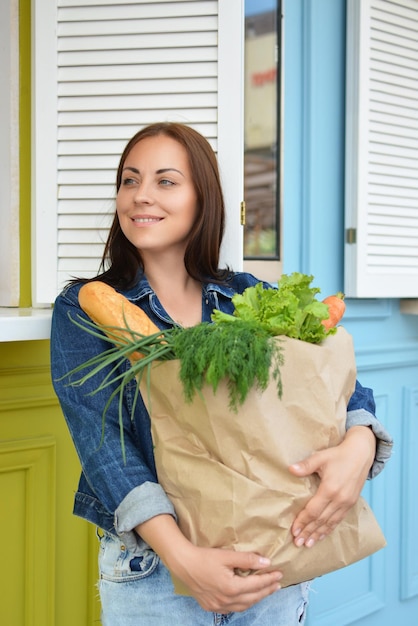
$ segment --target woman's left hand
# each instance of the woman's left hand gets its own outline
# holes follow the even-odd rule
[[[358,499],[375,457],[376,445],[376,440],[371,428],[363,426],[354,426],[348,430],[342,443],[335,447],[316,452],[306,459],[289,467],[290,472],[296,476],[303,477],[316,473],[320,478],[320,482],[317,492],[307,503],[297,516],[292,526],[292,532],[296,546],[312,547],[317,541],[322,539],[331,533]]]

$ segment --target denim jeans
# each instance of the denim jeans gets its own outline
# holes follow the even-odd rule
[[[169,572],[151,549],[144,549],[141,555],[130,553],[118,538],[107,533],[100,539],[99,566],[100,576],[99,587],[102,606],[102,626],[213,626],[217,625],[244,626],[300,626],[305,623],[309,583],[304,583],[282,589],[269,596],[244,612],[224,614],[211,613],[203,610],[193,598],[175,594]]]

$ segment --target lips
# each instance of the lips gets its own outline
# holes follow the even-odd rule
[[[145,216],[147,217],[136,217],[132,218],[133,223],[144,224],[149,224],[161,222],[162,218],[155,217],[151,217]]]

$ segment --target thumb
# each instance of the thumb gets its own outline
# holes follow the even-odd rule
[[[302,477],[308,476],[312,474],[317,473],[320,467],[320,459],[318,453],[314,453],[305,459],[289,466],[289,471],[293,474],[297,476]]]

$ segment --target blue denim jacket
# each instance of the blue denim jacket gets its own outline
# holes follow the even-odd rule
[[[148,412],[140,399],[131,420],[131,411],[135,390],[135,380],[128,385],[124,393],[123,428],[126,458],[124,463],[121,449],[118,398],[114,398],[107,410],[103,438],[102,433],[102,411],[111,394],[112,386],[95,392],[104,375],[104,371],[81,386],[71,386],[66,374],[93,356],[109,348],[109,343],[80,329],[71,319],[89,319],[78,304],[79,284],[67,287],[57,298],[53,313],[51,343],[51,362],[53,383],[78,454],[82,468],[78,490],[75,496],[74,512],[105,530],[122,536],[129,547],[136,544],[135,534],[131,532],[134,527],[156,515],[166,513],[175,516],[174,508],[157,480]],[[372,391],[358,384],[349,404],[347,415],[347,427],[359,424],[371,426],[378,440],[377,455],[369,477],[378,474],[391,453],[392,440],[375,417],[375,405]],[[213,309],[219,309],[229,313],[233,312],[232,295],[260,281],[248,273],[235,273],[227,285],[205,284],[202,291],[202,321],[209,321]],[[135,287],[122,293],[132,302],[138,304],[160,329],[170,328],[173,324],[144,276],[140,275]],[[125,361],[122,367],[129,368],[129,362]]]

